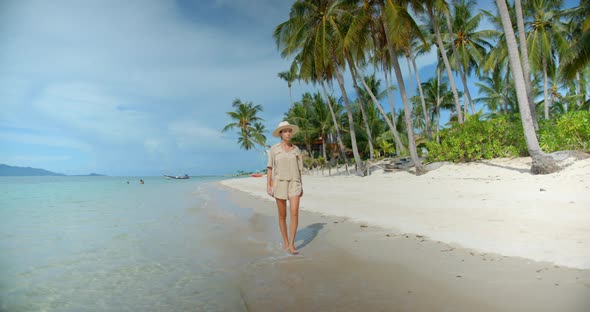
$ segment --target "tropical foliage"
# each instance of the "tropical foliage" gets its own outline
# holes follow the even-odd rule
[[[266,131],[265,127],[262,123],[264,120],[256,115],[263,110],[261,105],[255,105],[251,102],[243,102],[239,99],[235,99],[232,104],[234,111],[227,112],[227,115],[231,118],[232,122],[226,125],[222,130],[222,133],[235,128],[238,128],[238,143],[240,147],[246,150],[249,150],[259,145],[265,148],[266,144],[266,137],[264,134]]]
[[[495,0],[496,7],[488,12],[478,9],[475,0],[295,0],[292,5],[289,17],[274,28],[274,39],[282,57],[291,61],[290,69],[278,75],[288,83],[290,97],[292,82],[296,80],[316,86],[320,92],[303,94],[299,100],[294,99],[284,118],[300,126],[301,131],[294,139],[308,150],[313,160],[321,157],[323,163],[352,159],[362,174],[365,160],[386,155],[410,156],[416,165],[416,173],[423,173],[421,153],[428,152],[427,160],[470,161],[485,158],[522,155],[531,155],[534,161],[547,158],[545,153],[564,148],[588,150],[587,128],[590,105],[590,34],[590,6],[583,0],[579,6],[565,7],[563,0]],[[254,131],[241,130],[242,146],[246,148],[259,141]],[[419,69],[420,57],[427,54],[436,56],[435,66]],[[402,73],[402,66],[407,64],[407,73]]]

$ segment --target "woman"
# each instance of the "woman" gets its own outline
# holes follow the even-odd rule
[[[267,193],[275,198],[278,207],[279,225],[284,242],[283,248],[292,254],[299,254],[294,245],[298,222],[298,216],[300,199],[303,195],[303,191],[301,175],[302,171],[302,163],[301,152],[299,148],[291,143],[292,136],[298,132],[299,128],[295,125],[291,125],[286,121],[282,121],[272,133],[273,136],[281,138],[281,142],[271,147],[269,151],[267,181]],[[287,200],[289,200],[290,208],[290,237],[287,233],[286,221],[287,209]]]

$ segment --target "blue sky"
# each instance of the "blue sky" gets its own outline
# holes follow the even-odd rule
[[[238,170],[256,170],[264,167],[265,157],[261,151],[244,151],[238,148],[235,135],[231,133],[221,134],[220,130],[230,121],[224,112],[231,110],[231,102],[236,98],[262,105],[266,128],[270,130],[276,126],[289,106],[288,90],[285,82],[277,78],[277,73],[288,68],[290,61],[281,59],[272,37],[273,28],[288,17],[291,1],[257,0],[173,1],[160,0],[94,1],[7,1],[0,2],[0,163],[18,166],[30,166],[68,174],[83,174],[94,172],[110,175],[157,175],[168,174],[213,175],[234,173]],[[419,59],[423,81],[432,75],[433,54]],[[304,91],[313,91],[313,87],[294,83],[293,96],[296,100]],[[270,143],[277,141],[269,135]]]

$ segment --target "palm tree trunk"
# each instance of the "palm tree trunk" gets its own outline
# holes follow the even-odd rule
[[[324,84],[322,80],[321,84],[325,98],[329,108],[334,125],[336,131],[336,135],[340,150],[344,160],[345,164],[348,164],[348,160],[346,156],[345,148],[341,138],[340,131],[336,117],[329,97]],[[346,165],[347,171],[347,175],[348,173],[348,167]]]
[[[358,149],[356,137],[356,132],[354,128],[354,122],[352,112],[347,94],[344,85],[344,81],[342,76],[338,70],[335,70],[334,73],[341,91],[347,113],[348,120],[349,124],[349,128],[351,139],[351,143],[357,171],[363,176],[365,175],[364,171],[364,167],[362,163]],[[335,66],[337,62],[335,55],[332,55],[332,61]]]
[[[374,152],[373,141],[372,136],[364,106],[362,99],[362,95],[359,87],[357,83],[356,78],[358,75],[356,68],[352,62],[348,59],[351,74],[353,81],[353,85],[356,91],[360,109],[363,120],[364,125],[367,133],[370,152],[370,159],[373,160],[375,155]]]
[[[291,109],[293,107],[293,103],[291,90],[291,86],[289,86],[288,89],[289,89],[290,105]]]
[[[450,64],[446,53],[438,25],[434,16],[432,8],[428,8],[427,11],[437,38],[437,44],[440,52],[443,59],[451,87],[452,92],[454,97],[458,120],[460,124],[464,121],[458,94]]]
[[[508,64],[506,68],[506,72],[504,90],[503,99],[504,105],[504,109],[506,114],[509,114],[509,109],[508,102],[509,96],[510,78],[509,78],[511,73],[510,68],[510,64]]]
[[[328,161],[327,156],[326,147],[327,141],[327,137],[326,135],[322,135],[322,153],[324,161],[326,162]]]
[[[408,145],[410,153],[411,158],[415,165],[416,175],[420,175],[425,173],[425,169],[420,160],[418,156],[416,145],[415,143],[414,130],[411,113],[411,108],[407,97],[405,85],[402,74],[398,59],[398,56],[390,40],[390,39],[388,34],[386,30],[385,35],[392,63],[398,84],[402,100],[404,107],[404,114],[408,135]]]
[[[519,42],[522,56],[524,56],[521,61],[522,63],[525,82],[527,89],[527,95],[532,118],[534,123],[535,130],[539,129],[535,105],[533,100],[532,91],[532,85],[530,79],[530,65],[528,57],[528,48],[526,42],[526,38],[524,22],[522,7],[520,0],[515,0],[515,10],[517,20],[517,24],[519,35]]]
[[[545,58],[544,57],[542,61],[544,80],[544,111],[545,119],[548,120],[549,118],[549,106],[548,85],[548,79],[547,66],[547,62]]]
[[[421,81],[416,64],[414,55],[413,55],[410,50],[410,55],[411,59],[414,69],[416,79],[420,96],[422,108],[423,109],[426,126],[426,131],[429,139],[431,140],[433,136],[432,132],[431,121],[428,113],[427,112],[424,94],[423,91]]]
[[[509,54],[509,58],[511,66],[518,99],[519,109],[528,151],[533,160],[531,171],[534,174],[545,174],[554,172],[560,169],[552,158],[543,153],[539,145],[534,128],[528,103],[528,97],[526,93],[526,89],[524,75],[520,61],[520,57],[512,24],[509,14],[507,5],[505,0],[496,0],[504,31],[506,36],[506,40]]]
[[[416,170],[416,175],[420,175],[425,173],[425,169],[422,164],[418,156],[417,151],[415,140],[412,118],[411,113],[412,112],[409,101],[406,94],[405,86],[401,70],[397,56],[391,45],[390,47],[390,52],[392,55],[392,61],[394,69],[400,90],[401,95],[404,106],[405,121],[406,123],[408,135],[408,145],[411,157],[414,163]]]
[[[399,135],[397,132],[397,130],[391,121],[386,114],[382,106],[366,82],[363,76],[360,76],[361,83],[362,83],[365,89],[378,109],[385,120],[391,131],[396,141],[400,140],[400,144],[402,147],[401,143],[401,140],[399,139]]]
[[[409,79],[408,83],[409,89],[409,94],[408,98],[411,99],[413,96],[414,88],[413,90],[412,75],[412,70],[410,60],[408,55],[406,55],[405,60],[406,58],[406,63],[408,70],[408,75]]]
[[[464,87],[464,95],[467,99],[467,103],[463,103],[466,107],[468,103],[471,110],[472,115],[476,112],[471,98],[469,89],[467,83],[466,73],[466,69],[463,68],[462,64],[459,59],[454,42],[454,33],[449,13],[445,12],[446,21],[450,36],[451,40],[450,44],[452,48],[453,54],[455,58],[457,69],[460,74],[461,79]],[[464,111],[467,112],[467,109]]]
[[[405,154],[406,150],[399,136],[396,125],[396,113],[395,109],[394,96],[390,82],[389,82],[387,70],[384,70],[384,74],[385,80],[388,99],[390,106],[392,118],[391,123],[390,129],[391,129],[393,135],[397,153],[401,155],[401,154]],[[387,123],[390,124],[388,119],[381,107],[380,111]]]
[[[580,80],[581,80],[579,71],[577,71],[575,80],[576,82],[576,99],[577,109],[579,109],[582,104],[580,97],[580,84],[581,84]]]
[[[437,79],[437,91],[436,89],[437,94],[436,101],[436,113],[437,115],[436,120],[437,118],[436,125],[436,137],[437,143],[440,143],[439,131],[440,127],[440,101],[441,103],[440,94],[440,89],[441,77],[440,70],[439,66],[436,67]]]

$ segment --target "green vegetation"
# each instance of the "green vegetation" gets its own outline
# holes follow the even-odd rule
[[[488,120],[479,120],[480,115],[471,115],[464,124],[457,124],[440,132],[440,143],[433,141],[426,143],[429,161],[441,161],[464,162],[501,157],[510,157],[527,156],[528,154],[524,139],[522,126],[518,117],[511,118],[505,115],[496,116]],[[541,147],[548,152],[552,152],[560,150],[578,150],[590,152],[590,111],[573,111],[542,122],[539,131],[539,139]]]
[[[451,127],[440,132],[440,143],[433,141],[426,143],[429,161],[441,161],[464,162],[501,157],[511,157],[524,156],[527,154],[526,143],[524,140],[523,130],[519,120],[511,120],[509,116],[500,116],[487,120],[480,120],[478,114],[467,117],[467,121],[462,124],[456,124]]]
[[[552,152],[560,150],[580,150],[590,152],[590,111],[574,111],[543,122],[539,131],[541,147],[548,152]]]
[[[266,137],[263,132],[267,131],[262,123],[263,119],[256,115],[263,110],[261,105],[255,105],[250,102],[243,103],[239,98],[233,101],[232,106],[235,110],[226,113],[231,117],[232,122],[226,125],[222,130],[222,133],[235,128],[239,129],[238,136],[238,143],[242,149],[249,150],[259,145],[264,148],[266,145]]]
[[[427,161],[447,160],[457,162],[500,157],[529,155],[534,159],[532,173],[551,173],[559,167],[545,153],[566,149],[589,150],[590,68],[590,16],[587,1],[581,1],[579,6],[566,9],[562,0],[507,1],[495,0],[496,5],[491,11],[478,10],[474,0],[404,0],[400,1],[332,0],[295,0],[287,19],[275,27],[273,35],[281,56],[291,62],[287,70],[277,75],[287,82],[291,104],[284,118],[302,129],[293,140],[313,152],[305,165],[312,167],[322,164],[350,163],[347,159],[352,158],[359,173],[364,174],[365,161],[386,156],[410,156],[418,174],[423,172],[421,152],[428,151]],[[422,78],[416,63],[417,57],[428,52],[437,56],[436,63],[429,76]],[[319,92],[305,93],[299,101],[291,97],[291,87],[295,80],[315,86]],[[247,150],[259,141],[251,130],[241,130],[242,146]],[[469,81],[473,82],[478,90],[468,90]],[[450,118],[448,123],[441,122],[441,116]],[[344,83],[345,79],[352,81],[352,86]]]

